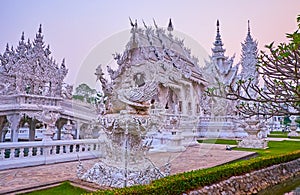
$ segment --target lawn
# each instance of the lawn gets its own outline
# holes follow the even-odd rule
[[[85,190],[78,187],[73,186],[68,182],[64,182],[58,186],[47,189],[35,191],[34,192],[24,193],[24,195],[26,194],[27,195],[78,195],[87,193],[89,192]]]
[[[238,148],[234,148],[234,150],[247,151],[255,152],[259,154],[259,156],[275,155],[280,154],[286,153],[298,150],[300,150],[300,142],[296,141],[290,141],[287,140],[283,141],[269,141],[268,144],[269,149],[258,149]],[[207,143],[220,144],[233,145],[237,145],[237,144],[236,140],[220,139],[207,139],[203,140],[198,140],[199,143]],[[283,133],[282,133],[283,135],[285,134]]]
[[[236,140],[222,139],[207,139],[203,140],[198,140],[199,143],[203,143],[218,144],[233,145],[237,145],[237,141]]]
[[[257,149],[239,148],[234,148],[234,150],[247,151],[255,152],[258,153],[259,156],[267,156],[284,154],[290,152],[300,150],[300,142],[298,141],[290,141],[286,140],[284,141],[269,141],[268,144],[269,149]]]
[[[269,133],[271,134],[269,135],[268,136],[268,137],[279,138],[288,138],[288,134],[289,132],[274,131]],[[289,137],[292,139],[300,139],[300,136],[296,136],[298,137]]]

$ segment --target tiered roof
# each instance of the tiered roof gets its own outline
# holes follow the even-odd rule
[[[256,65],[258,61],[257,58],[258,58],[257,41],[254,41],[251,35],[250,28],[250,23],[248,20],[248,32],[245,40],[243,44],[242,42],[242,56],[241,60],[242,70],[241,74],[240,74],[243,80],[249,80],[247,79],[252,78],[255,79],[258,83],[258,72],[256,69]]]
[[[144,55],[145,59],[153,62],[157,62],[159,61],[171,64],[176,68],[182,73],[184,77],[192,80],[198,83],[207,83],[203,78],[202,73],[199,67],[197,58],[191,55],[191,50],[184,46],[184,41],[174,36],[172,32],[174,28],[170,18],[169,24],[167,30],[168,32],[164,29],[157,26],[156,22],[154,20],[154,27],[148,26],[143,22],[144,28],[139,28],[136,21],[134,25],[131,20],[131,27],[132,25],[131,33],[132,35],[129,42],[127,43],[126,48],[122,56],[120,55],[118,59],[119,60],[118,64],[120,65],[125,63],[132,64],[132,60],[129,55],[135,50],[140,49]],[[122,73],[122,71],[118,70],[116,72]],[[115,78],[117,75],[114,75]]]
[[[211,60],[207,63],[205,68],[204,69],[207,74],[210,74],[207,76],[211,77],[213,76],[214,78],[209,79],[211,83],[215,83],[217,79],[217,81],[227,85],[233,82],[236,77],[238,69],[239,64],[233,66],[233,61],[235,57],[236,56],[232,56],[230,59],[228,56],[225,56],[225,51],[226,51],[223,47],[223,43],[221,37],[219,28],[220,24],[218,19],[217,21],[217,33],[213,48],[212,49],[212,54],[210,58]]]
[[[3,54],[0,54],[0,94],[10,94],[23,93],[39,95],[60,96],[62,83],[68,71],[66,68],[64,58],[60,66],[58,64],[51,56],[50,46],[45,46],[42,33],[42,28],[41,24],[33,42],[29,40],[25,43],[25,37],[23,32],[17,48],[15,49],[7,44],[6,49]],[[5,86],[9,86],[9,89],[4,90]]]

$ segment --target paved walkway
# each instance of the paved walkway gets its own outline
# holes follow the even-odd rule
[[[170,158],[171,166],[171,174],[172,174],[210,167],[218,165],[248,156],[253,154],[252,152],[230,151],[225,150],[225,145],[209,144],[200,144],[192,147],[188,147],[185,152],[175,153],[160,153],[150,154],[149,157],[155,164],[159,166],[165,164]],[[43,186],[67,180],[78,180],[76,176],[76,167],[79,162],[69,162],[67,163],[63,163],[15,169],[0,171],[0,194],[12,194],[16,191]],[[85,168],[91,167],[91,166],[100,159],[90,160],[82,161]]]

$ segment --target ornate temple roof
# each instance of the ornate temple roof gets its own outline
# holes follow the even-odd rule
[[[58,64],[51,55],[50,46],[44,43],[42,31],[42,26],[40,25],[37,33],[33,41],[25,41],[25,36],[23,31],[18,45],[15,49],[7,44],[5,51],[0,56],[0,116],[11,115],[17,114],[21,116],[26,115],[32,118],[39,119],[42,111],[47,110],[52,112],[59,113],[61,118],[90,122],[96,118],[95,108],[91,105],[75,101],[72,101],[72,96],[73,86],[63,83],[68,71],[65,64],[65,60],[63,59],[61,64]]]
[[[215,83],[216,79],[226,85],[232,83],[233,81],[236,77],[238,69],[239,64],[233,66],[233,63],[235,56],[233,56],[230,58],[227,56],[225,56],[225,51],[227,51],[223,48],[223,44],[220,33],[220,24],[218,19],[217,22],[217,33],[215,41],[213,44],[214,46],[212,49],[212,54],[210,58],[210,61],[206,62],[206,66],[204,69],[205,72],[208,77],[215,77],[213,78],[208,78],[208,79],[211,83]]]
[[[250,28],[250,23],[248,19],[248,32],[245,41],[241,44],[242,46],[241,62],[242,70],[240,74],[239,75],[239,79],[250,82],[250,80],[253,85],[258,85],[259,83],[259,74],[257,70],[258,54],[257,45],[257,41],[254,41],[251,35]],[[256,92],[250,89],[247,94],[249,94],[253,97],[257,94]]]
[[[45,46],[42,33],[42,26],[40,25],[34,41],[25,41],[24,31],[22,34],[18,45],[15,49],[7,44],[6,49],[3,54],[0,54],[0,95],[18,94],[18,93],[53,96],[61,96],[61,93],[63,81],[68,71],[65,65],[65,60],[63,60],[60,66],[51,56],[50,46]]]
[[[254,41],[251,35],[250,28],[250,22],[248,19],[248,32],[245,41],[241,44],[242,46],[242,50],[241,61],[242,71],[240,75],[241,75],[242,79],[247,79],[250,77],[255,78],[257,81],[258,77],[258,73],[256,70],[257,58],[258,56],[257,43],[258,45],[257,41]]]
[[[216,39],[213,45],[214,45],[214,48],[212,48],[212,58],[217,58],[215,59],[220,58],[225,59],[225,58],[224,54],[226,50],[223,47],[223,45],[220,33],[219,26],[220,26],[219,24],[219,20],[217,20],[217,32]]]
[[[132,59],[130,59],[130,55],[136,50],[140,50],[140,52],[146,60],[154,62],[160,61],[170,63],[180,71],[185,77],[194,81],[198,83],[207,83],[203,78],[201,70],[199,67],[197,58],[191,55],[191,50],[184,46],[184,41],[174,36],[172,32],[175,29],[170,18],[170,20],[167,29],[168,32],[163,28],[158,27],[154,19],[154,26],[147,26],[143,20],[143,28],[139,27],[136,20],[134,24],[130,18],[131,28],[131,37],[122,56],[118,53],[115,57],[119,65],[127,62],[125,61],[131,60],[132,65]],[[123,72],[118,70],[115,72]],[[115,78],[118,75],[114,75]]]

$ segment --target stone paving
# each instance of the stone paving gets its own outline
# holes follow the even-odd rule
[[[165,164],[169,159],[171,163],[172,174],[210,167],[215,166],[254,154],[252,152],[230,151],[225,150],[226,145],[203,144],[199,144],[192,147],[188,147],[186,151],[175,153],[157,153],[149,154],[149,158],[158,166]],[[67,180],[76,180],[76,167],[79,162],[70,162],[66,163],[62,163],[47,165],[31,167],[6,170],[0,171],[0,194],[6,194],[21,190],[43,186]],[[94,163],[98,161],[99,159],[82,161],[85,168],[91,167]]]

